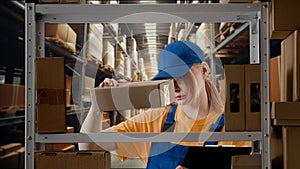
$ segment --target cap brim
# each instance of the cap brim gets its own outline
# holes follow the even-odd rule
[[[172,67],[170,67],[164,70],[159,70],[158,74],[153,77],[152,80],[157,80],[173,78],[179,78],[183,76],[187,73],[188,73],[189,70],[193,64],[189,65],[183,64],[184,65],[179,65]]]

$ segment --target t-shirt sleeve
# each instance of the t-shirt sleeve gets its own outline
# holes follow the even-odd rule
[[[160,132],[163,124],[163,120],[166,118],[165,108],[158,108],[156,109],[150,109],[144,113],[142,113],[124,121],[117,125],[113,126],[106,131],[119,132]],[[125,143],[121,142],[123,143],[116,143],[117,147],[116,152],[119,156],[120,160],[122,161],[128,158],[137,158],[137,157],[143,160],[145,164],[147,163],[149,151],[150,151],[150,143],[148,142],[139,142]]]

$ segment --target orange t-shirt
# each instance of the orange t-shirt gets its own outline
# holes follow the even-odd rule
[[[109,131],[118,132],[161,132],[167,117],[170,106],[165,108],[150,109],[144,113],[142,113],[108,129]],[[208,132],[210,128],[211,124],[215,123],[219,117],[221,113],[211,113],[205,117],[201,119],[197,120],[193,120],[186,116],[186,115],[182,110],[179,104],[176,111],[175,120],[175,124],[174,132]],[[143,142],[134,143],[117,143],[117,152],[121,160],[125,160],[127,158],[134,158],[138,157],[142,159],[146,164],[148,159],[148,155],[150,151],[150,142],[145,143]],[[217,144],[222,145],[250,146],[252,142],[220,142]],[[174,144],[179,144],[187,146],[202,146],[204,142],[181,142]]]

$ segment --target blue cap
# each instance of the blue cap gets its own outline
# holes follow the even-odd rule
[[[187,73],[194,63],[199,63],[204,61],[204,53],[200,47],[194,43],[189,41],[174,41],[165,47],[161,53],[158,62],[158,74],[151,80],[155,80],[171,78],[178,78],[183,76]]]

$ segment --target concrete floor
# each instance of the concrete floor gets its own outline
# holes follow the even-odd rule
[[[115,152],[111,152],[111,169],[118,169],[122,168],[135,169],[145,169],[146,167],[143,162],[143,161],[139,160],[141,159],[133,158],[127,159],[124,161],[123,162],[119,160],[119,159]]]

